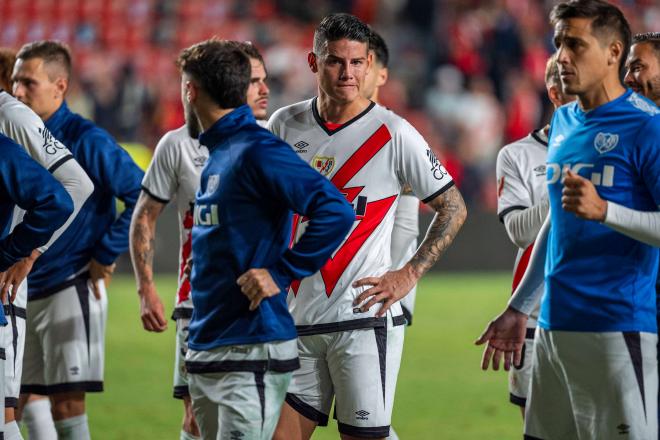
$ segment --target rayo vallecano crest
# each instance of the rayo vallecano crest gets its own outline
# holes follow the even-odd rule
[[[599,132],[596,136],[594,140],[594,146],[597,151],[601,154],[608,152],[614,149],[618,144],[619,136],[616,134],[607,133]]]
[[[219,174],[208,175],[210,176],[207,179],[206,194],[210,194],[214,193],[217,189],[219,185],[219,178],[220,178]]]
[[[312,164],[313,168],[323,175],[328,176],[332,171],[334,167],[335,163],[335,158],[331,157],[315,156],[312,160]]]

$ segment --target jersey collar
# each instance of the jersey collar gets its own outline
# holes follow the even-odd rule
[[[375,102],[370,102],[366,109],[356,116],[347,122],[343,124],[338,128],[334,130],[331,130],[326,127],[325,122],[321,117],[318,112],[317,105],[317,101],[318,97],[314,97],[311,104],[312,106],[312,112],[315,120],[319,126],[319,127],[323,129],[328,136],[331,136],[336,133],[344,129],[350,125],[357,121],[365,115],[375,106]]]

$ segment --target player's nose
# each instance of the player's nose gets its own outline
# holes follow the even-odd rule
[[[624,83],[626,86],[631,87],[635,84],[635,81],[630,69],[628,69],[624,77]]]

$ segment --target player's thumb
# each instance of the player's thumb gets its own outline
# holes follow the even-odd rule
[[[475,345],[481,345],[488,341],[492,337],[493,333],[492,327],[492,323],[489,323],[489,324],[483,333],[474,341]]]

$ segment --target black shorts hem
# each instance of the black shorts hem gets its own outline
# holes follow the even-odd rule
[[[173,398],[182,400],[185,397],[190,397],[189,387],[186,385],[182,385],[180,386],[174,386],[173,389]]]
[[[382,317],[378,318],[374,317],[363,318],[352,320],[331,323],[327,323],[311,325],[295,326],[299,336],[306,336],[356,330],[384,327],[386,326],[386,318]]]
[[[173,321],[177,321],[179,319],[185,319],[189,320],[192,318],[193,310],[192,308],[180,307],[176,307],[173,311],[171,318]]]
[[[104,386],[102,381],[86,381],[84,382],[74,382],[49,385],[29,384],[21,385],[21,393],[24,394],[30,393],[31,394],[37,394],[46,396],[68,392],[103,392]]]
[[[310,405],[303,402],[300,398],[293,394],[287,392],[285,400],[287,404],[304,417],[315,422],[317,422],[318,426],[327,426],[329,416],[317,410]]]
[[[338,422],[338,429],[340,433],[348,435],[355,437],[364,438],[377,438],[388,437],[390,432],[390,426],[370,427],[358,427]]]
[[[524,440],[544,440],[540,438],[539,437],[535,437],[530,435],[524,434]]]
[[[510,403],[523,408],[526,406],[526,398],[520,397],[510,393],[509,395],[509,399]]]
[[[186,371],[190,374],[220,373],[241,371],[244,372],[263,372],[270,371],[278,373],[285,373],[297,370],[300,366],[299,357],[291,359],[279,360],[280,359],[257,360],[239,360],[217,361],[185,361]]]
[[[5,397],[5,408],[17,408],[18,406],[18,398],[10,397]]]

